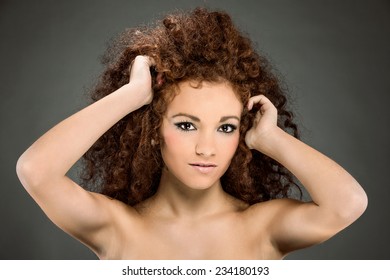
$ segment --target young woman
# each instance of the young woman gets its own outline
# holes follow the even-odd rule
[[[297,128],[287,107],[287,99],[264,58],[255,52],[249,39],[238,32],[227,13],[196,9],[188,13],[170,14],[154,27],[130,30],[124,33],[109,53],[105,62],[107,67],[92,96],[95,102],[57,125],[36,141],[18,160],[17,173],[24,187],[52,221],[62,229],[88,246],[102,259],[280,259],[295,250],[325,241],[355,221],[364,211],[367,205],[367,195],[352,176],[332,160],[297,139]],[[96,187],[95,191],[87,191],[66,176],[67,171],[84,155],[85,164],[85,180]],[[312,201],[304,202],[290,198],[294,186],[294,175],[310,193]]]

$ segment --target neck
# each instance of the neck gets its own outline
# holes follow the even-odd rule
[[[219,180],[211,186],[206,189],[194,189],[187,186],[182,183],[167,170],[164,167],[162,174],[158,190],[154,198],[155,206],[158,206],[158,213],[167,216],[195,218],[219,213],[227,209],[231,203],[229,203],[229,195],[225,193]]]

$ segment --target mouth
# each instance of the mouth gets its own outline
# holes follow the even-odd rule
[[[215,167],[218,165],[211,163],[190,163],[189,165],[193,166],[206,167]]]
[[[196,169],[198,171],[204,174],[206,174],[212,172],[217,166],[216,164],[210,163],[190,163],[189,165]]]

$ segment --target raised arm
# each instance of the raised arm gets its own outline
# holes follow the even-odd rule
[[[43,135],[22,154],[17,163],[17,174],[24,187],[52,221],[65,231],[77,238],[97,252],[101,249],[104,239],[112,228],[113,220],[112,209],[118,203],[95,193],[87,192],[66,176],[68,171],[94,143],[104,133],[112,126],[127,114],[151,102],[153,96],[151,86],[151,77],[149,69],[153,62],[149,57],[137,56],[133,64],[130,77],[130,82],[107,96],[71,116],[58,124]]]
[[[297,249],[319,243],[326,240],[358,219],[367,207],[367,196],[357,181],[339,165],[329,158],[285,132],[277,126],[277,111],[273,104],[264,96],[252,97],[248,104],[248,109],[252,109],[254,103],[260,103],[261,107],[253,128],[246,134],[246,141],[248,146],[265,154],[279,162],[294,174],[307,190],[312,198],[312,202],[304,203],[286,199],[273,201],[274,214],[269,228],[272,241],[278,248],[284,254]]]

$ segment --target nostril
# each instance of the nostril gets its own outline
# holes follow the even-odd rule
[[[215,154],[215,150],[213,146],[209,145],[211,146],[201,145],[203,146],[197,145],[195,147],[195,153],[198,155],[207,156],[205,157],[213,156]]]

